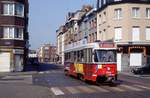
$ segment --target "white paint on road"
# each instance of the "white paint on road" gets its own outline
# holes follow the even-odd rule
[[[52,87],[51,90],[55,95],[64,95],[64,92],[62,91],[57,87]]]
[[[8,83],[23,83],[32,84],[32,75],[24,75],[12,76],[14,75],[10,76],[8,76],[10,75],[3,77],[0,82],[1,83],[5,83],[3,82]],[[9,81],[8,82],[8,80],[9,80]]]
[[[117,87],[111,87],[109,88],[113,91],[121,92],[125,92],[125,90],[121,88]]]
[[[125,88],[129,90],[136,91],[144,91],[141,89],[136,87],[123,84],[124,85],[120,85],[120,86]]]
[[[134,85],[141,88],[150,90],[150,87],[146,86],[148,87],[141,85]]]
[[[45,73],[41,71],[40,73],[39,71],[39,74],[43,74]]]
[[[81,90],[83,92],[88,93],[92,93],[97,91],[93,89],[92,89],[87,86],[77,86],[77,88]]]
[[[73,94],[81,93],[81,92],[73,87],[65,87],[67,90]]]
[[[106,93],[110,91],[108,90],[98,86],[89,86],[92,88],[96,90],[96,91],[105,92]]]

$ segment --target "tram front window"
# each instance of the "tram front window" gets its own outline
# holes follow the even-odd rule
[[[95,50],[94,59],[95,62],[116,62],[116,51],[114,50]]]

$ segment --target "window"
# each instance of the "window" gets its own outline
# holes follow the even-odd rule
[[[102,40],[105,41],[106,39],[106,29],[104,29],[102,33]]]
[[[132,30],[132,41],[139,41],[140,39],[140,28],[138,27],[133,27]]]
[[[146,8],[146,18],[149,19],[150,19],[150,8]]]
[[[99,26],[102,22],[102,18],[100,14],[99,17]]]
[[[122,28],[121,27],[117,27],[116,29],[115,27],[115,41],[117,41],[122,39]]]
[[[115,19],[119,19],[118,20],[122,18],[122,9],[120,8],[116,9],[115,10],[115,14],[114,12],[115,16]]]
[[[5,3],[3,6],[4,11],[3,12],[4,15],[13,16],[25,17],[24,16],[24,5],[19,3],[14,4],[16,3]]]
[[[17,28],[15,29],[14,38],[20,39],[23,39],[23,29],[21,28]]]
[[[113,0],[116,1],[123,1],[121,0]]]
[[[3,38],[8,39],[23,39],[23,28],[7,27],[4,27],[3,30],[3,36],[4,34]]]
[[[106,12],[104,12],[103,15],[103,22],[106,22]]]
[[[5,27],[4,30],[3,34],[4,32],[3,36],[4,34],[4,38],[13,38],[14,30],[14,28],[12,27]]]
[[[97,62],[116,62],[116,51],[114,50],[95,50],[94,53],[95,51],[94,56],[94,61]]]
[[[146,30],[146,40],[150,40],[150,27],[147,27]]]
[[[4,9],[3,14],[6,15],[14,15],[14,4],[10,4],[12,3],[8,4],[4,4],[3,9]]]
[[[139,16],[139,8],[135,7],[133,8],[132,9],[132,17],[135,18],[139,18],[140,14]]]
[[[22,16],[23,18],[24,14],[24,8],[23,4],[18,4],[20,3],[16,4],[15,9],[15,15],[20,16]]]

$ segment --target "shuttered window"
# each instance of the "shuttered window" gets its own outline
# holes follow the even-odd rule
[[[115,41],[118,41],[122,39],[122,28],[121,27],[117,27],[116,29],[115,27]]]
[[[146,28],[146,40],[150,40],[150,28]]]
[[[140,28],[138,27],[133,27],[132,30],[132,41],[140,41]]]

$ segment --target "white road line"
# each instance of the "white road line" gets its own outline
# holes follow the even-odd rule
[[[75,89],[75,87],[65,87],[70,93],[74,94],[81,93],[79,90]]]
[[[109,90],[102,88],[98,86],[89,86],[92,88],[98,91],[103,92],[111,92]]]
[[[39,74],[43,74],[45,73],[41,71],[40,73],[39,71]]]
[[[113,90],[114,91],[121,92],[125,92],[125,90],[118,87],[110,87],[109,89]]]
[[[82,91],[80,92],[91,93],[96,92],[94,89],[90,88],[87,87],[89,86],[78,86],[76,87]]]
[[[55,87],[52,87],[51,90],[55,95],[64,95],[64,91],[63,93],[59,88]]]
[[[134,85],[141,88],[150,90],[150,87],[148,87],[141,85]]]
[[[134,86],[122,85],[120,85],[120,86],[133,91],[144,91],[142,89],[134,87]]]

